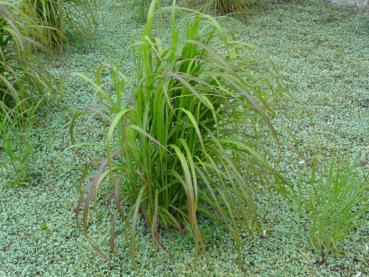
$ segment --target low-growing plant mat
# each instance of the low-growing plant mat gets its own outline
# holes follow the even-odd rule
[[[79,195],[78,181],[81,177],[81,164],[103,158],[103,149],[91,147],[79,151],[77,157],[71,148],[68,130],[71,117],[74,112],[93,105],[97,101],[94,89],[78,78],[68,74],[72,72],[82,72],[93,78],[96,65],[103,62],[120,63],[128,75],[133,69],[131,50],[132,34],[140,34],[141,27],[130,13],[129,6],[121,1],[107,1],[98,9],[100,24],[96,35],[83,43],[79,41],[72,42],[66,51],[54,61],[50,70],[64,82],[62,94],[59,98],[48,103],[36,126],[32,138],[36,144],[30,185],[13,189],[6,185],[8,179],[4,167],[0,169],[0,276],[123,276],[127,275],[152,276],[360,276],[369,275],[369,220],[365,221],[353,234],[353,238],[344,242],[339,256],[330,258],[324,263],[317,262],[302,223],[297,222],[287,203],[274,193],[263,189],[256,195],[264,233],[251,239],[244,233],[241,268],[237,267],[237,252],[228,233],[222,228],[203,221],[202,226],[207,242],[210,268],[201,257],[196,271],[193,267],[193,244],[190,236],[181,236],[176,232],[162,233],[161,238],[169,253],[171,260],[161,251],[155,251],[149,233],[143,231],[143,226],[139,227],[137,237],[137,273],[130,270],[129,243],[122,234],[123,224],[117,221],[118,235],[115,255],[109,255],[109,230],[110,220],[105,209],[92,209],[93,213],[90,227],[91,241],[99,245],[106,258],[94,250],[76,222],[73,210]],[[333,156],[351,158],[363,176],[369,169],[369,23],[368,16],[349,7],[335,7],[313,2],[297,5],[292,4],[275,6],[252,17],[244,24],[233,24],[229,28],[235,31],[238,38],[255,44],[260,60],[272,59],[296,100],[282,102],[273,121],[275,127],[281,135],[280,152],[273,153],[281,161],[275,164],[291,181],[297,180],[297,176],[303,174],[313,154],[322,162]],[[96,118],[91,117],[76,124],[79,142],[92,143],[101,142],[104,137]]]

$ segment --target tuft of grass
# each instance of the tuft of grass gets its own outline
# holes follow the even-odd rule
[[[239,13],[245,11],[245,10],[247,6],[247,2],[243,0],[216,0],[215,3],[216,9],[224,13],[233,13],[237,12]]]
[[[25,13],[39,21],[45,27],[43,28],[45,39],[41,42],[48,50],[61,49],[64,42],[66,42],[69,36],[74,34],[83,35],[87,34],[93,30],[96,24],[96,20],[94,15],[96,6],[96,0],[71,0],[67,1],[61,0],[23,0],[22,7]]]
[[[0,153],[6,157],[5,162],[2,167],[7,169],[9,179],[11,179],[10,184],[15,186],[28,183],[30,163],[33,152],[33,146],[30,140],[34,117],[37,109],[43,101],[45,97],[53,90],[50,74],[42,62],[37,52],[44,49],[40,42],[44,41],[43,26],[41,25],[16,5],[6,2],[0,1]]]
[[[356,177],[352,167],[347,163],[337,163],[332,158],[329,164],[319,176],[317,170],[315,160],[314,162],[310,178],[306,185],[301,181],[291,197],[293,205],[298,216],[307,222],[309,233],[310,241],[317,255],[321,260],[326,258],[330,253],[338,253],[339,246],[346,238],[350,237],[350,233],[358,226],[361,216],[369,210],[369,199],[368,194],[369,184],[368,180],[364,181]]]
[[[34,145],[31,141],[31,138],[35,113],[42,100],[42,98],[38,103],[33,106],[30,111],[28,110],[23,113],[19,113],[19,109],[15,108],[9,113],[5,115],[0,112],[0,154],[4,155],[6,159],[1,160],[5,163],[0,166],[6,169],[9,181],[9,185],[14,186],[26,185],[29,181],[29,178],[31,161],[34,151]],[[7,116],[10,116],[12,120],[8,120]]]
[[[34,37],[39,41],[43,40],[42,27],[15,5],[0,0],[0,111],[7,119],[11,119],[10,114],[14,114],[14,109],[17,109],[20,114],[22,114],[33,107],[42,97],[52,91],[51,77],[39,58],[36,52],[43,47],[30,37]]]
[[[215,12],[213,13],[215,14],[219,13],[224,14],[243,14],[249,9],[253,7],[260,6],[263,2],[263,0],[205,0],[201,1],[191,0],[185,0],[185,3],[189,6],[194,7],[202,6],[202,9]]]
[[[135,43],[133,49],[136,68],[136,84],[130,84],[127,77],[115,66],[109,66],[113,84],[109,85],[102,82],[102,66],[98,70],[95,85],[102,105],[97,113],[110,120],[106,138],[106,158],[86,190],[84,200],[80,199],[77,209],[83,207],[83,229],[87,235],[88,229],[90,202],[105,179],[109,177],[117,209],[123,220],[129,223],[131,239],[130,251],[135,267],[136,227],[141,216],[151,234],[153,241],[159,248],[166,250],[160,241],[160,231],[167,228],[175,228],[181,233],[187,232],[192,235],[195,245],[195,265],[200,254],[206,255],[206,247],[198,218],[205,217],[220,223],[228,230],[236,245],[239,262],[241,254],[241,232],[245,229],[251,233],[258,228],[258,219],[252,188],[263,181],[284,192],[284,179],[264,159],[253,138],[236,131],[244,128],[252,129],[256,126],[244,126],[243,118],[257,116],[260,124],[267,126],[270,133],[276,135],[269,118],[269,94],[263,84],[258,83],[250,66],[244,63],[240,53],[244,45],[230,38],[214,18],[197,12],[186,16],[184,26],[177,25],[175,0],[172,7],[165,10],[171,10],[171,28],[169,45],[154,36],[152,28],[158,1],[152,1],[140,40]],[[80,112],[72,119],[71,134],[74,143],[73,125]],[[219,45],[219,50],[212,48],[212,43]],[[113,238],[115,228],[113,224],[111,234]],[[121,203],[127,207],[126,213]]]
[[[134,1],[134,4],[133,4],[136,11],[136,15],[139,22],[145,23],[146,21],[147,10],[150,4],[150,1],[146,0],[140,0],[138,1]]]

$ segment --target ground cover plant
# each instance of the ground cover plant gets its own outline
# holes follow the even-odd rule
[[[112,189],[117,194],[121,190],[122,200],[117,201],[117,208],[122,217],[131,224],[131,252],[134,253],[136,226],[139,215],[143,216],[154,241],[163,248],[159,238],[160,228],[176,227],[180,233],[188,232],[193,236],[195,244],[195,265],[199,254],[207,254],[198,218],[202,216],[223,223],[233,238],[238,250],[238,259],[241,259],[241,230],[246,229],[252,234],[259,227],[253,195],[253,182],[262,182],[257,179],[269,180],[264,183],[285,192],[283,177],[266,163],[252,138],[247,138],[236,132],[235,126],[244,130],[243,118],[256,114],[270,129],[270,135],[275,133],[267,113],[270,106],[265,86],[256,80],[251,64],[243,63],[241,52],[243,45],[226,37],[226,33],[214,18],[200,13],[190,14],[184,26],[176,24],[175,1],[172,7],[170,41],[168,45],[153,35],[153,25],[158,2],[153,0],[140,41],[135,44],[133,49],[136,65],[136,81],[132,88],[125,83],[127,79],[115,66],[110,67],[115,95],[106,90],[107,85],[100,83],[100,71],[97,78],[97,92],[105,107],[100,112],[111,118],[106,140],[107,160],[87,190],[84,206],[84,232],[88,230],[88,211],[92,195],[99,187],[105,176],[110,178]],[[209,45],[217,39],[221,42],[223,54]],[[125,215],[121,203],[128,203],[128,211]],[[245,126],[253,131],[256,126]]]
[[[192,234],[179,235],[175,228],[159,228],[159,237],[171,259],[162,251],[154,250],[156,246],[144,220],[138,220],[136,227],[136,272],[132,272],[131,262],[128,251],[131,242],[129,234],[131,222],[121,222],[109,181],[109,173],[90,202],[88,229],[90,236],[86,239],[80,224],[76,224],[73,210],[80,191],[80,178],[86,163],[94,164],[106,154],[106,123],[112,120],[105,117],[89,115],[77,120],[74,127],[76,143],[90,146],[81,148],[72,147],[68,132],[72,115],[77,110],[102,110],[100,95],[96,90],[71,72],[81,72],[91,79],[95,79],[97,64],[111,63],[126,74],[125,92],[134,91],[136,80],[136,67],[131,45],[133,37],[140,37],[143,24],[138,24],[129,1],[109,0],[100,2],[97,14],[100,24],[96,33],[90,38],[88,48],[79,40],[71,40],[62,53],[49,57],[51,64],[47,67],[57,80],[63,79],[63,93],[53,101],[46,101],[44,109],[40,109],[28,140],[32,148],[31,170],[24,181],[29,185],[13,188],[7,185],[12,178],[6,171],[10,165],[3,147],[0,152],[0,276],[123,276],[127,275],[162,276],[368,276],[368,215],[364,212],[355,225],[337,245],[338,253],[330,253],[322,261],[310,241],[309,226],[311,222],[304,212],[298,217],[286,199],[266,186],[261,186],[252,194],[259,217],[260,234],[250,237],[246,231],[241,231],[241,253],[240,266],[236,266],[237,253],[233,238],[227,229],[200,214],[198,222],[206,247],[209,267],[203,258],[199,257],[196,272],[193,267],[194,242]],[[270,135],[270,131],[261,120],[258,132],[256,149],[264,149],[270,164],[295,185],[299,184],[305,194],[300,194],[313,203],[319,203],[321,198],[308,197],[312,187],[307,176],[311,173],[312,157],[316,157],[317,189],[320,177],[327,185],[330,157],[335,156],[342,160],[352,160],[350,179],[359,180],[355,186],[360,187],[368,173],[368,120],[368,46],[369,40],[367,16],[348,6],[335,6],[316,1],[297,4],[274,5],[272,9],[265,9],[239,23],[221,21],[228,34],[234,33],[237,40],[254,45],[253,52],[258,62],[262,64],[271,59],[278,69],[278,73],[295,101],[280,101],[269,118],[279,135],[279,145]],[[115,100],[114,83],[109,66],[99,73],[101,87]],[[164,37],[163,46],[170,41],[170,23],[164,18],[155,24],[155,37]],[[111,139],[111,152],[119,148],[118,124]],[[110,254],[110,233],[116,234],[115,252]],[[26,129],[14,128],[13,138],[20,138]],[[119,167],[122,156],[115,154],[111,164]],[[86,185],[96,172],[91,168],[86,176]],[[218,41],[209,43],[210,48],[221,46]],[[178,21],[188,19],[178,12]],[[113,169],[114,175],[119,175],[120,167]],[[91,246],[99,245],[101,252],[95,250]],[[122,201],[126,214],[128,205]],[[256,68],[259,73],[263,76],[261,68]],[[360,203],[352,212],[360,209]],[[256,114],[248,111],[244,115]],[[128,83],[133,84],[128,91]],[[249,124],[245,115],[245,124]]]

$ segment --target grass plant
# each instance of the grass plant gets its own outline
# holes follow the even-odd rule
[[[193,0],[186,0],[185,2],[188,6],[195,7],[199,7],[206,11],[210,11],[217,15],[219,13],[224,14],[243,14],[250,8],[255,7],[261,4],[263,0],[205,0],[201,1]]]
[[[80,151],[80,156],[76,157],[66,136],[68,129],[66,122],[74,110],[83,110],[97,101],[96,95],[86,83],[68,74],[72,72],[84,72],[91,77],[97,64],[111,59],[115,64],[124,61],[120,67],[135,82],[132,70],[136,67],[127,43],[132,41],[132,34],[139,34],[141,26],[132,20],[133,10],[126,0],[99,1],[98,17],[103,19],[88,51],[81,51],[82,41],[76,41],[76,47],[68,47],[62,56],[57,56],[49,67],[58,78],[65,75],[63,100],[47,104],[48,116],[39,116],[39,124],[34,127],[32,137],[34,154],[31,163],[32,173],[29,177],[32,186],[13,189],[5,185],[10,180],[3,166],[9,164],[4,153],[0,153],[0,276],[94,276],[98,275],[121,276],[135,275],[144,276],[360,276],[369,276],[368,257],[368,217],[364,214],[358,228],[349,233],[352,237],[338,243],[339,255],[331,255],[323,262],[318,262],[309,242],[309,228],[302,229],[293,212],[281,197],[264,189],[254,194],[263,231],[262,238],[256,237],[251,241],[242,233],[242,254],[241,269],[235,265],[236,252],[228,231],[219,224],[213,224],[200,215],[199,224],[206,244],[210,267],[206,267],[203,258],[199,259],[197,270],[193,266],[193,253],[189,234],[180,237],[174,230],[159,229],[160,241],[167,248],[171,258],[169,266],[166,255],[155,255],[149,233],[141,221],[137,228],[137,271],[133,274],[128,258],[128,247],[130,240],[121,233],[127,227],[116,218],[116,253],[105,261],[88,245],[71,215],[71,208],[79,191],[76,185],[80,177],[79,167],[86,161],[93,161],[103,156],[104,129],[100,119],[93,116],[76,122],[75,130],[80,143],[99,144]],[[349,157],[356,162],[351,168],[360,175],[367,174],[369,167],[368,142],[368,78],[369,70],[367,58],[369,41],[367,16],[347,6],[327,5],[320,1],[308,1],[301,4],[286,3],[261,12],[249,19],[246,24],[228,25],[227,32],[234,31],[238,39],[255,45],[258,62],[273,58],[284,81],[298,101],[284,101],[274,108],[273,125],[280,135],[281,152],[274,152],[274,143],[268,140],[261,142],[271,150],[272,158],[280,154],[278,166],[294,182],[301,173],[303,159],[307,164],[313,152],[321,164],[328,164],[332,153],[340,157]],[[101,251],[108,249],[110,214],[116,203],[106,207],[105,194],[112,200],[111,186],[104,182],[100,187],[95,202],[91,200],[89,235],[96,243],[103,244]],[[170,24],[156,24],[155,34],[161,38],[169,33]],[[114,93],[106,71],[101,75],[107,92]],[[112,151],[119,149],[114,140]],[[293,147],[297,148],[301,155],[294,153]],[[121,199],[125,209],[130,206]],[[291,141],[291,133],[295,135],[296,140]],[[125,89],[124,97],[132,90]]]
[[[311,243],[317,255],[320,259],[325,259],[330,253],[338,253],[340,245],[358,225],[362,216],[369,210],[369,199],[368,194],[369,184],[368,180],[364,181],[356,177],[353,167],[346,163],[339,163],[332,159],[329,164],[319,176],[316,166],[316,162],[314,162],[310,178],[308,182],[300,182],[295,192],[291,198],[298,216],[304,220],[307,224]]]
[[[28,110],[46,94],[52,91],[51,79],[48,72],[36,53],[37,50],[42,49],[42,45],[31,38],[33,37],[40,41],[44,39],[41,26],[15,5],[1,0],[0,5],[0,102],[0,111],[6,118],[10,119],[9,114],[14,114],[14,109],[18,109],[21,114]]]
[[[90,33],[94,28],[96,24],[95,14],[96,2],[95,0],[71,0],[67,1],[61,0],[23,0],[22,4],[24,12],[30,16],[41,22],[44,27],[44,34],[46,39],[41,42],[46,46],[48,50],[61,49],[64,42],[66,42],[69,36],[76,34],[78,35]]]
[[[215,2],[216,9],[219,10],[224,13],[230,13],[241,12],[245,11],[245,10],[247,6],[247,2],[243,0],[216,0]]]
[[[42,103],[42,98],[38,103],[31,107],[31,110],[20,113],[18,108],[14,107],[10,113],[4,114],[0,113],[0,155],[4,155],[6,159],[1,159],[2,163],[0,165],[2,168],[6,169],[9,185],[14,186],[26,185],[29,181],[31,160],[34,152],[34,146],[31,140],[33,125],[33,121],[38,105]],[[11,116],[12,120],[8,120],[7,116]]]
[[[102,104],[98,112],[111,120],[106,137],[106,159],[92,182],[87,188],[83,208],[83,226],[86,234],[88,229],[88,218],[91,200],[105,178],[109,179],[115,196],[121,195],[121,201],[116,196],[117,212],[131,225],[131,256],[135,258],[136,227],[141,215],[156,245],[163,249],[159,235],[162,229],[176,228],[180,233],[191,233],[195,244],[195,264],[200,253],[206,255],[206,248],[199,224],[199,217],[205,217],[222,224],[229,232],[236,245],[239,260],[241,255],[241,233],[245,228],[251,235],[258,227],[258,219],[252,188],[267,179],[267,184],[284,192],[284,180],[262,157],[252,138],[237,132],[237,128],[244,127],[243,118],[257,115],[259,122],[268,127],[270,135],[276,134],[268,115],[270,94],[255,80],[251,65],[244,64],[240,52],[244,45],[231,39],[213,17],[196,12],[186,16],[183,27],[177,23],[175,1],[171,9],[171,28],[169,45],[154,36],[152,27],[159,1],[153,1],[140,39],[134,45],[133,49],[136,68],[136,83],[130,85],[126,76],[115,66],[109,66],[113,84],[107,85],[101,81],[102,66],[98,71],[95,85]],[[128,212],[124,213],[120,203],[127,205]],[[210,45],[215,42],[221,45],[217,50]],[[71,129],[73,135],[73,125],[79,113],[73,119]],[[245,126],[250,129],[255,126]]]

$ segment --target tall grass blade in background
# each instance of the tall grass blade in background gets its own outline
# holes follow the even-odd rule
[[[33,125],[33,120],[37,109],[47,95],[53,91],[51,77],[38,55],[38,51],[45,49],[41,43],[45,38],[43,33],[44,27],[40,23],[29,16],[21,9],[17,6],[8,2],[0,1],[0,155],[4,155],[5,159],[0,160],[5,163],[0,165],[1,173],[5,173],[11,185],[19,185],[29,183],[29,173],[30,163],[33,152],[33,146],[30,139]]]
[[[96,24],[95,14],[96,2],[95,0],[71,0],[67,1],[61,0],[23,0],[22,4],[24,12],[30,16],[40,21],[44,28],[44,34],[47,40],[42,42],[46,46],[48,50],[61,49],[64,42],[66,42],[69,36],[77,34],[78,35],[84,35],[92,31]]]
[[[33,107],[42,97],[52,91],[51,79],[48,72],[37,55],[36,51],[42,49],[42,45],[36,41],[43,41],[43,27],[36,22],[15,5],[0,0],[0,111],[5,117],[9,119],[9,114],[15,115],[14,109],[16,109],[22,114]],[[35,41],[31,37],[36,39]]]
[[[193,7],[202,7],[204,10],[211,11],[215,14],[219,13],[224,14],[242,14],[246,12],[250,8],[255,7],[261,4],[264,0],[201,0],[185,0],[186,5]]]
[[[369,185],[369,180],[364,181],[356,177],[354,170],[348,163],[339,163],[332,160],[319,176],[314,162],[310,180],[306,183],[300,182],[298,187],[291,196],[291,200],[298,216],[306,222],[309,232],[310,241],[317,255],[320,259],[324,259],[332,252],[337,253],[340,245],[344,239],[349,237],[351,232],[357,227],[361,216],[369,210],[369,199],[368,195]]]
[[[237,12],[239,13],[244,12],[247,6],[246,1],[242,0],[217,0],[215,1],[216,9],[224,13],[233,13]]]
[[[253,196],[253,187],[266,179],[268,184],[284,192],[283,178],[265,162],[253,139],[238,131],[247,128],[252,130],[253,126],[244,126],[243,118],[258,116],[259,123],[267,127],[270,135],[276,135],[269,118],[268,92],[255,80],[253,72],[243,61],[239,53],[242,45],[227,37],[226,32],[213,17],[197,13],[188,15],[183,21],[185,26],[176,23],[176,6],[165,10],[171,10],[171,30],[169,44],[154,36],[152,28],[158,1],[152,1],[140,40],[132,47],[136,64],[136,83],[129,86],[128,78],[115,66],[110,66],[112,85],[102,83],[100,76],[103,68],[99,68],[95,85],[102,104],[99,113],[111,118],[106,138],[106,160],[87,190],[83,210],[83,222],[85,233],[88,228],[88,217],[91,199],[105,178],[109,178],[114,192],[119,192],[128,210],[122,217],[131,224],[131,255],[135,256],[136,225],[141,215],[156,242],[161,247],[159,236],[161,229],[176,228],[180,233],[187,232],[193,235],[195,246],[195,264],[198,256],[207,252],[199,221],[202,216],[220,223],[228,230],[236,245],[239,259],[241,254],[241,230],[246,229],[251,233],[258,228],[257,212]],[[219,45],[218,50],[212,47],[213,43]],[[78,114],[72,119],[73,125]]]
[[[136,10],[136,12],[138,20],[142,22],[143,23],[147,22],[146,21],[147,10],[150,4],[150,1],[148,0],[141,0],[137,1],[134,1],[132,4]]]

